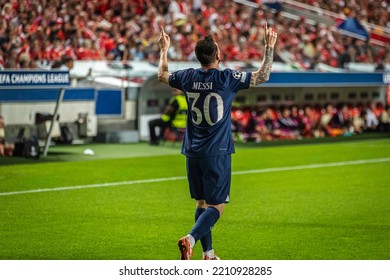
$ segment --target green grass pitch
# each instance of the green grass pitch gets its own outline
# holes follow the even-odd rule
[[[6,164],[6,158],[0,160],[0,259],[16,260],[20,259],[99,260],[178,260],[177,240],[188,232],[193,224],[195,202],[190,199],[185,174],[185,157],[180,154],[179,146],[166,145],[152,148],[145,143],[121,145],[91,145],[51,148],[49,157],[36,161],[17,159],[12,165]],[[214,248],[221,259],[230,260],[390,260],[390,139],[381,139],[315,144],[273,146],[237,145],[233,161],[231,201],[213,231]],[[96,156],[87,156],[82,153],[84,148],[93,148]],[[194,259],[201,259],[201,245],[196,244]],[[24,192],[37,189],[54,190],[41,192]]]

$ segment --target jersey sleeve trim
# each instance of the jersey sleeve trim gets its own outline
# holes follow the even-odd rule
[[[241,82],[244,83],[246,82],[247,72],[242,72]]]

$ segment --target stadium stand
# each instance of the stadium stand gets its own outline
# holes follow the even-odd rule
[[[260,60],[262,56],[262,46],[258,43],[263,31],[262,26],[266,21],[280,33],[276,51],[276,61],[294,65],[300,69],[313,69],[320,63],[334,67],[348,67],[352,62],[368,64],[367,71],[382,69],[390,64],[390,52],[388,47],[389,31],[389,8],[386,1],[356,1],[330,1],[324,0],[280,1],[281,11],[267,5],[267,1],[255,1],[255,5],[260,5],[258,9],[232,1],[182,0],[161,1],[157,0],[117,1],[102,0],[96,1],[65,0],[51,1],[12,1],[0,0],[0,68],[32,68],[40,66],[42,62],[51,64],[66,55],[76,60],[121,60],[128,61],[147,60],[153,63],[158,57],[158,48],[155,43],[158,36],[158,25],[164,25],[174,40],[169,55],[171,60],[184,61],[195,61],[193,47],[198,37],[211,33],[216,37],[225,56],[224,60],[238,61]],[[345,17],[353,17],[377,34],[381,33],[382,37],[367,41],[344,35],[336,27]],[[294,17],[288,10],[295,7],[306,12],[306,16]]]
[[[356,17],[359,21],[366,22],[377,25],[382,26],[390,27],[390,20],[388,6],[388,1],[384,0],[367,0],[363,1],[357,0],[341,1],[319,0],[303,0],[302,2],[324,10],[347,16],[351,16]]]
[[[314,138],[344,136],[351,136],[365,132],[384,131],[389,131],[388,122],[389,106],[385,107],[380,103],[359,104],[355,105],[349,104],[339,104],[335,106],[329,103],[324,106],[314,105],[308,105],[300,106],[296,105],[286,106],[246,107],[237,107],[232,109],[232,129],[234,134],[235,140],[244,142],[253,141],[259,142],[263,141]]]
[[[319,0],[282,0],[278,1],[216,0],[135,0],[131,1],[111,0],[56,0],[50,1],[0,0],[0,69],[51,68],[61,67],[64,57],[74,59],[85,70],[91,69],[98,74],[94,81],[111,78],[102,75],[110,75],[118,62],[123,62],[123,69],[154,71],[160,54],[156,42],[159,36],[159,25],[163,25],[172,39],[168,57],[178,65],[195,62],[194,46],[199,37],[212,33],[217,40],[224,56],[222,61],[242,69],[260,64],[263,54],[263,26],[265,22],[279,33],[275,54],[274,71],[313,70],[328,72],[361,72],[390,71],[390,8],[386,0],[347,0],[341,1]],[[236,107],[232,114],[234,132],[237,140],[246,141],[276,140],[358,134],[370,130],[389,131],[389,110],[382,104],[375,104],[375,108],[367,104],[338,104],[344,101],[316,105],[314,101],[310,104],[284,104],[280,101],[272,105],[268,100],[260,107]],[[348,19],[362,30],[362,34],[339,28]],[[146,80],[137,76],[130,81],[141,84]],[[343,94],[361,96],[353,90]],[[108,70],[107,61],[114,67]],[[363,102],[368,102],[368,96]]]

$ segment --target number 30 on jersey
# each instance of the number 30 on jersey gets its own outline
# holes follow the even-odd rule
[[[188,92],[187,94],[189,101],[191,104],[192,119],[190,120],[195,124],[199,126],[202,122],[204,118],[208,125],[212,126],[219,122],[223,118],[224,106],[223,99],[219,94],[215,93],[210,93],[206,95],[204,99],[203,104],[197,104],[202,103],[199,99],[201,93],[193,92]],[[212,106],[217,110],[216,115],[214,112],[210,112],[210,103],[214,98],[215,100],[217,107]],[[211,114],[216,116],[217,118],[214,122],[211,118]],[[191,103],[191,99],[194,101]]]

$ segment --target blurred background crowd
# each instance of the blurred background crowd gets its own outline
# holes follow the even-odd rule
[[[159,25],[165,26],[166,32],[172,37],[172,46],[169,53],[170,60],[185,61],[195,61],[194,46],[199,37],[212,33],[217,40],[226,61],[244,61],[261,60],[263,53],[263,27],[265,22],[278,31],[279,37],[276,48],[275,60],[286,63],[295,63],[302,69],[313,69],[317,63],[321,62],[334,67],[343,67],[345,62],[377,63],[379,70],[386,63],[390,64],[390,51],[387,45],[374,45],[368,40],[362,40],[343,35],[332,27],[322,23],[314,24],[301,17],[297,20],[283,16],[280,11],[268,8],[260,1],[252,1],[261,6],[257,9],[231,1],[216,0],[74,0],[0,0],[0,68],[34,68],[43,61],[52,63],[66,56],[76,60],[113,60],[134,61],[147,60],[154,64],[159,56],[159,50],[156,44],[159,34]],[[364,23],[368,23],[390,28],[389,6],[387,0],[304,0],[299,2],[333,12],[343,16],[353,17]]]
[[[314,106],[310,105],[300,106],[295,105],[289,106],[272,106],[256,108],[252,107],[243,108],[237,107],[232,109],[232,128],[235,140],[244,142],[253,141],[259,142],[264,141],[294,139],[330,137],[343,136],[350,136],[367,132],[390,132],[390,106],[385,107],[380,103],[371,103],[367,105],[361,104],[356,105],[348,104],[339,104],[335,106],[331,103],[324,106]]]

